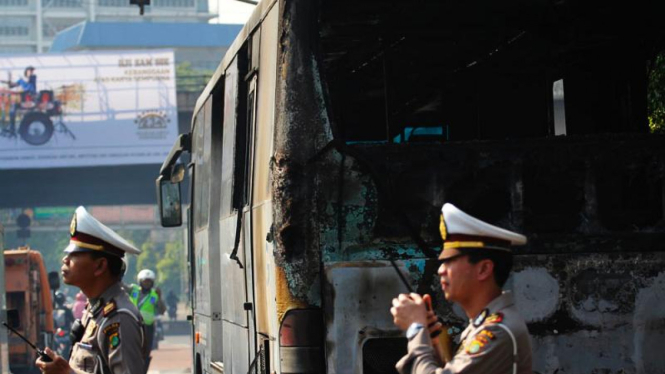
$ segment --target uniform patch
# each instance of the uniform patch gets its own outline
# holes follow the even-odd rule
[[[113,349],[118,347],[120,343],[119,331],[117,329],[115,332],[108,336],[109,347]]]
[[[105,305],[103,309],[103,316],[105,317],[109,315],[110,313],[114,312],[117,308],[115,301],[111,301]]]
[[[105,335],[109,336],[111,335],[119,330],[120,323],[116,322],[111,324],[106,327],[105,327],[103,331]]]
[[[503,321],[503,314],[499,312],[498,312],[488,316],[485,320],[485,324],[492,324],[499,323]]]
[[[469,343],[465,345],[465,352],[472,355],[480,353],[488,346],[489,346],[496,337],[495,334],[488,330],[484,329],[474,336],[473,340]]]
[[[479,353],[484,346],[486,346],[486,344],[476,339],[475,339],[467,345],[465,350],[467,354],[475,354]]]
[[[490,340],[494,340],[495,339],[495,335],[490,331],[486,330],[482,330],[481,332],[477,334],[477,337],[483,337]]]

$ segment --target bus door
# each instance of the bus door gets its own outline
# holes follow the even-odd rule
[[[220,219],[220,258],[221,286],[223,298],[222,309],[224,359],[225,369],[233,373],[244,373],[249,371],[250,357],[254,357],[254,320],[252,316],[253,295],[247,291],[252,289],[251,223],[251,212],[248,192],[250,188],[249,175],[251,155],[253,110],[248,112],[248,95],[250,86],[247,82],[248,60],[248,53],[245,45],[238,53],[227,69],[225,76],[222,161],[221,178]]]
[[[211,141],[211,110],[212,100],[208,99],[201,110],[196,115],[192,132],[192,161],[191,166],[192,188],[192,220],[190,224],[190,230],[192,250],[191,266],[193,273],[194,292],[192,300],[194,308],[193,325],[196,337],[194,362],[209,362],[212,358],[211,348],[213,335],[212,318],[214,310],[211,300],[211,259],[214,260],[216,251],[210,251],[210,215]]]

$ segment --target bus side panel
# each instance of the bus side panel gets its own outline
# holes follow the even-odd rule
[[[209,252],[207,244],[208,242],[208,230],[202,230],[194,234],[194,240],[195,256],[194,258],[196,270],[196,283],[194,303],[194,331],[199,337],[199,342],[194,345],[195,353],[199,355],[203,363],[208,363],[211,358],[211,347],[212,339],[211,332],[210,295],[211,288],[209,282]]]
[[[325,264],[326,284],[324,297],[327,301],[324,312],[329,324],[326,337],[327,345],[326,349],[328,373],[343,373],[384,372],[392,369],[397,361],[406,351],[406,340],[400,330],[396,328],[388,310],[395,295],[409,292],[389,262],[381,261],[365,261],[363,262],[338,262]],[[403,262],[397,261],[398,266],[404,275],[410,274]],[[366,349],[366,342],[372,342]]]
[[[248,343],[247,312],[243,311],[246,298],[245,273],[236,261],[230,258],[231,251],[233,251],[237,220],[235,215],[221,220],[220,225],[222,254],[220,264],[220,269],[223,277],[221,287],[224,296],[223,311],[223,325],[224,337],[223,344],[225,369],[231,368],[230,373],[246,373],[248,368]],[[245,243],[241,240],[237,254],[239,261],[244,265],[246,263],[243,248]]]
[[[214,338],[211,333],[212,331],[212,322],[210,317],[202,314],[196,313],[194,316],[194,329],[198,337],[198,343],[195,338],[193,342],[194,346],[194,360],[191,362],[195,363],[198,358],[202,364],[203,372],[209,372],[209,363],[211,362],[212,350],[212,346]],[[202,374],[195,371],[191,371],[195,374]]]

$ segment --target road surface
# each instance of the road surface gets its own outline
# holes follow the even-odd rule
[[[152,358],[148,374],[187,374],[191,373],[192,366],[191,349],[191,337],[187,335],[168,335],[159,343],[159,350],[152,350]]]

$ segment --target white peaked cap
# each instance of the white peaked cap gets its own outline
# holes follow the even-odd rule
[[[123,257],[125,253],[138,254],[142,252],[111,229],[100,222],[87,212],[85,208],[80,205],[76,210],[70,226],[70,232],[71,238],[69,246],[65,249],[65,253],[82,252],[91,252],[98,251],[108,253],[119,257]]]
[[[494,226],[469,215],[456,207],[449,203],[445,203],[442,208],[442,213],[440,230],[444,244],[444,250],[456,248],[483,248],[510,251],[510,245],[523,245],[527,243],[527,238],[523,235]]]

